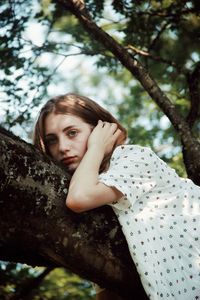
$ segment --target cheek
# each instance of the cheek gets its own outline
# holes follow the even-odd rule
[[[57,159],[57,154],[56,147],[54,146],[52,146],[48,148],[48,152],[51,157],[55,159]]]
[[[89,136],[89,135],[85,137],[82,137],[79,141],[79,147],[78,145],[81,154],[84,155],[87,150],[87,144]]]

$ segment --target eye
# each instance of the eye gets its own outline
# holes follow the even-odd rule
[[[73,130],[75,129],[68,131],[67,134],[70,138],[72,138],[76,136],[77,134],[77,130]]]
[[[52,137],[53,138],[49,138],[45,140],[45,144],[48,146],[50,146],[56,144],[57,140],[56,138]]]

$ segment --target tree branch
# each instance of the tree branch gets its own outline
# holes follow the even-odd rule
[[[153,49],[155,46],[160,37],[170,23],[169,21],[165,23],[164,23],[160,30],[159,29],[156,36],[151,42],[151,43],[148,48],[149,51]]]
[[[32,146],[15,137],[11,134],[1,129],[0,134],[0,260],[16,261],[33,265],[43,265],[51,267],[62,266],[81,276],[116,292],[126,300],[141,299],[147,299],[130,255],[125,239],[113,210],[107,206],[86,213],[76,214],[67,209],[65,205],[66,194],[70,179],[64,168],[42,154]]]
[[[131,45],[127,45],[125,48],[129,50],[133,51],[133,53],[138,54],[142,56],[147,57],[153,60],[161,62],[174,67],[177,69],[178,69],[178,67],[174,62],[163,58],[159,56],[155,56],[148,52],[143,50],[141,50]]]
[[[175,12],[171,11],[174,9],[174,4],[172,3],[171,7],[167,7],[169,8],[165,10],[161,9],[155,10],[152,9],[143,11],[135,11],[135,12],[138,16],[143,15],[156,16],[164,18],[174,18],[174,19],[178,17],[182,17],[186,15],[186,16],[193,13],[197,13],[197,9],[194,7],[195,8],[190,8],[180,9],[179,11]]]

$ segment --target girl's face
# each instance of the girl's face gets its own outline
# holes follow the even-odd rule
[[[78,166],[84,155],[87,149],[87,143],[88,139],[93,127],[85,122],[80,118],[76,116],[69,114],[59,114],[51,113],[45,118],[44,130],[45,134],[44,137],[46,146],[48,149],[51,156],[55,159],[62,162],[67,166],[69,171],[73,173]]]

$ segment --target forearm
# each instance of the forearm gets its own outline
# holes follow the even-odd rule
[[[73,207],[76,203],[76,201],[78,206],[82,200],[84,204],[87,211],[87,207],[88,199],[92,199],[98,184],[99,169],[104,156],[103,151],[101,151],[94,146],[88,149],[79,165],[73,175],[70,183],[69,190],[67,198],[67,204],[70,208],[71,203]],[[90,203],[88,209],[92,209],[91,205]],[[95,202],[94,205],[95,208]]]
[[[116,141],[119,136],[121,131],[117,129],[117,125],[115,124],[104,122],[104,125],[100,120],[97,126],[93,130],[88,140],[88,149],[83,157],[74,174],[72,178],[70,183],[69,190],[66,203],[69,208],[76,212],[81,212],[101,206],[110,203],[119,199],[122,195],[122,193],[113,187],[106,186],[105,184],[98,182],[99,172],[100,167],[103,159],[106,154],[111,153],[112,150]]]
[[[96,149],[98,148],[94,146],[88,149],[79,165],[71,179],[70,187],[71,191],[73,189],[81,188],[81,190],[86,189],[86,190],[90,190],[92,186],[96,185],[98,181],[99,170],[104,154],[100,149]]]

